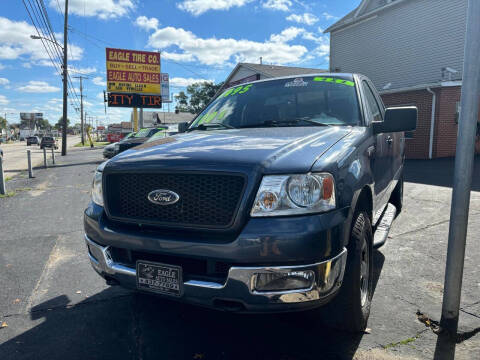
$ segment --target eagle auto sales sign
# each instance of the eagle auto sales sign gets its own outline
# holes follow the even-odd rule
[[[107,88],[109,92],[137,94],[161,94],[160,65],[160,54],[156,52],[149,52],[120,49],[106,48],[107,72]]]

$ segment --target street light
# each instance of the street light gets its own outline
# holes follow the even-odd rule
[[[31,40],[32,39],[39,40],[45,40],[50,42],[61,48],[63,52],[63,46],[56,42],[56,41],[40,36],[34,35],[30,35]]]
[[[30,39],[39,40],[37,39],[49,41],[60,47],[63,51],[63,61],[62,65],[63,73],[63,108],[62,131],[62,148],[61,155],[65,157],[67,150],[67,112],[68,108],[67,99],[67,76],[68,78],[67,50],[68,46],[67,45],[68,37],[67,39],[68,34],[67,30],[68,26],[68,0],[65,0],[64,25],[64,45],[62,46],[55,41],[40,36],[34,35],[30,35]]]

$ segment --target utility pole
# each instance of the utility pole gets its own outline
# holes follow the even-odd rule
[[[85,142],[84,129],[84,124],[83,105],[83,85],[82,81],[83,79],[87,79],[88,77],[83,76],[79,75],[81,76],[75,76],[75,78],[79,78],[80,80],[80,102],[81,122],[81,140],[83,146]]]
[[[475,138],[479,107],[480,79],[480,68],[478,62],[480,55],[480,0],[468,0],[466,35],[465,39],[461,97],[461,108],[459,120],[458,136],[456,148],[455,166],[449,230],[446,268],[441,321],[441,326],[452,335],[456,336],[458,328],[459,312],[467,231],[470,196],[473,168]]]
[[[68,61],[67,57],[68,39],[68,0],[65,0],[64,25],[64,35],[63,58],[63,108],[62,131],[62,148],[61,155],[65,156],[67,152],[67,111],[68,107],[67,100],[67,91]]]

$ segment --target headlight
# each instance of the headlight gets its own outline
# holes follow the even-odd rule
[[[114,147],[115,151],[119,151],[120,147],[120,145],[119,144],[115,144]]]
[[[327,173],[310,174],[274,175],[264,176],[257,194],[251,213],[252,217],[292,215],[315,213],[324,212],[334,209],[336,205],[335,200],[335,195],[334,180],[332,175]]]
[[[97,170],[95,173],[92,186],[92,201],[97,204],[101,206],[105,205],[104,204],[103,198],[102,181],[102,172]]]

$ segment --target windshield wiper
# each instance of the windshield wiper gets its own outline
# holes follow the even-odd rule
[[[298,124],[301,121],[303,121],[316,126],[332,126],[329,124],[323,123],[312,120],[310,118],[306,117],[307,118],[294,118],[284,121],[269,120],[261,123],[242,126],[239,128],[245,128],[266,127],[279,127]]]
[[[310,124],[312,124],[316,126],[332,126],[329,124],[320,122],[310,119],[312,118],[306,117],[301,117],[297,118],[293,118],[286,121],[284,122],[287,123],[295,123],[295,124],[301,121],[306,122]]]
[[[211,123],[209,124],[201,124],[197,126],[193,127],[187,129],[186,132],[188,132],[196,130],[205,130],[214,128],[227,129],[236,129],[236,128],[230,125],[221,123]]]

